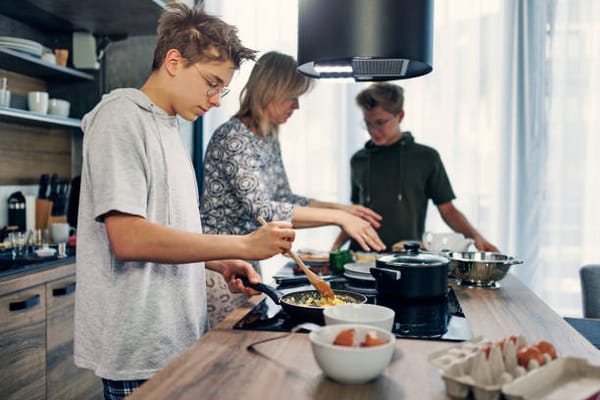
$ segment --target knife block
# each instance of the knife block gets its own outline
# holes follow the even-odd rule
[[[36,199],[36,224],[35,222],[36,229],[42,229],[40,230],[48,229],[52,223],[59,222],[67,222],[67,218],[66,215],[54,216],[51,215],[52,212],[53,202],[49,200],[43,199]]]

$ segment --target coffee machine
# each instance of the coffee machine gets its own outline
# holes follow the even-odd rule
[[[8,199],[8,226],[12,226],[16,227],[16,231],[24,232],[26,229],[26,201],[25,197],[22,192],[18,191],[11,194]]]

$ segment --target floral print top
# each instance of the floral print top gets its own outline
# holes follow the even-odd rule
[[[203,194],[201,200],[201,218],[204,232],[214,234],[246,234],[258,229],[257,217],[261,216],[268,221],[278,220],[290,222],[296,205],[307,206],[310,199],[292,193],[289,184],[281,155],[280,143],[277,137],[273,135],[263,138],[256,136],[238,118],[232,118],[217,129],[210,140],[206,152],[203,173]]]

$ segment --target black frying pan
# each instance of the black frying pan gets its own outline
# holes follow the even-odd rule
[[[252,284],[245,278],[241,278],[245,286],[250,287],[267,295],[287,313],[291,318],[300,322],[313,322],[319,324],[324,325],[323,311],[324,307],[305,305],[312,300],[320,300],[321,296],[317,290],[302,290],[284,294],[273,287],[262,283],[258,284]],[[367,297],[359,293],[342,290],[334,290],[334,293],[337,298],[347,303],[366,303]]]

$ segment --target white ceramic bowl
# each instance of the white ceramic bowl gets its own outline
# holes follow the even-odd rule
[[[314,357],[319,366],[326,375],[337,382],[351,384],[362,384],[374,379],[382,373],[391,361],[395,347],[395,336],[387,330],[372,326],[355,324],[337,324],[326,326],[318,330],[308,333]],[[355,329],[357,342],[363,341],[367,332],[375,332],[377,338],[389,341],[385,344],[369,347],[353,347],[336,345],[332,344],[340,331],[351,328]]]
[[[49,100],[48,107],[48,114],[64,117],[68,117],[70,110],[70,102],[61,99],[53,98]]]
[[[343,304],[330,307],[324,308],[323,313],[326,325],[352,323],[375,326],[388,331],[392,331],[395,313],[393,309],[378,305],[363,303],[365,304]]]

